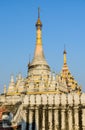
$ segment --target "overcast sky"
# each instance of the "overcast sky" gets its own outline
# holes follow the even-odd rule
[[[38,13],[37,12],[38,7],[40,7],[41,12],[40,14],[41,20],[43,24],[42,32],[43,38],[43,45],[45,56],[52,70],[55,70],[57,74],[61,71],[63,64],[63,54],[64,44],[66,45],[67,55],[67,61],[70,71],[75,78],[82,87],[83,91],[85,91],[85,0],[32,0],[0,0],[0,94],[3,90],[4,83],[5,84],[9,84],[10,79],[10,75],[13,74],[15,78],[20,71],[25,78],[27,75],[27,66],[29,59],[29,55],[31,55],[31,59],[32,59],[34,52],[36,37],[36,30],[35,25],[37,18]]]

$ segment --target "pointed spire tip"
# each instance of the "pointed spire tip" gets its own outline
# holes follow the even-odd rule
[[[66,49],[66,45],[64,43],[64,54],[67,54]]]
[[[38,18],[40,18],[40,7],[38,7]]]

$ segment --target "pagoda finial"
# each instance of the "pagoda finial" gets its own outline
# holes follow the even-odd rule
[[[63,51],[64,57],[64,64],[68,63],[67,62],[67,60],[66,53],[67,55],[65,43],[64,45],[64,53]]]
[[[40,19],[40,8],[38,8],[38,19],[36,23],[36,26],[38,30],[40,28],[41,30],[42,24],[42,23]]]
[[[38,18],[40,18],[40,7],[38,7]]]
[[[66,45],[64,43],[64,52],[62,53],[67,54],[66,49]]]
[[[64,50],[66,50],[66,45],[64,43]]]

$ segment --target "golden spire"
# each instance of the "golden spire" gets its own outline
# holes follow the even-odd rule
[[[67,64],[67,59],[66,55],[67,53],[65,48],[65,44],[64,47],[64,53],[63,51],[64,57],[64,64]]]
[[[39,74],[39,73],[41,73],[46,70],[46,73],[49,73],[50,69],[49,65],[48,65],[44,55],[43,47],[42,42],[42,23],[40,19],[40,8],[38,8],[38,18],[36,24],[36,44],[35,48],[34,55],[32,62],[31,62],[29,67],[28,65],[28,71],[31,75],[32,74],[36,72]],[[38,66],[40,68],[40,72],[39,72],[37,68]],[[37,71],[34,71],[35,70]]]
[[[62,76],[65,78],[67,78],[67,76],[69,72],[69,70],[67,64],[67,59],[66,55],[67,53],[65,48],[65,44],[64,46],[64,53],[63,51],[64,58],[64,62],[62,70]]]
[[[38,8],[38,18],[40,18],[40,8]]]
[[[35,49],[34,60],[36,57],[41,59],[44,58],[44,54],[42,44],[42,24],[40,18],[40,8],[38,8],[38,19],[36,23],[36,48]]]

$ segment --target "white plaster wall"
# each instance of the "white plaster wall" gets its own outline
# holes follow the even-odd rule
[[[54,95],[48,95],[48,103],[49,105],[53,105],[54,103],[53,99],[54,101]]]
[[[42,104],[45,105],[47,104],[47,95],[42,94]]]
[[[36,95],[36,99],[35,97],[36,101],[36,105],[42,104],[41,103],[41,95]]]
[[[54,100],[55,105],[59,105],[60,103],[60,95],[57,94],[53,97],[55,97]]]
[[[16,104],[18,102],[22,102],[23,100],[23,104],[26,105],[39,105],[43,104],[44,105],[48,104],[50,105],[54,104],[58,106],[59,106],[59,104],[65,105],[67,104],[72,106],[74,102],[74,104],[75,106],[80,104],[85,105],[85,93],[80,94],[82,95],[75,94],[71,94],[65,95],[67,94],[60,94],[62,95],[58,94],[43,94],[39,95],[41,94],[36,95],[32,95],[18,96],[5,96],[7,97],[3,96],[0,96],[0,102],[5,103],[12,104]]]
[[[30,105],[34,105],[35,103],[35,95],[30,95]]]
[[[79,95],[75,93],[74,96],[74,103],[75,105],[79,105],[80,101]]]
[[[66,94],[62,94],[61,97],[61,105],[66,105],[67,103],[67,99]]]
[[[72,94],[68,94],[67,99],[67,101],[69,105],[73,105],[73,95]]]
[[[29,103],[29,97],[30,96],[26,95],[23,100],[23,103],[24,105],[28,105]]]

